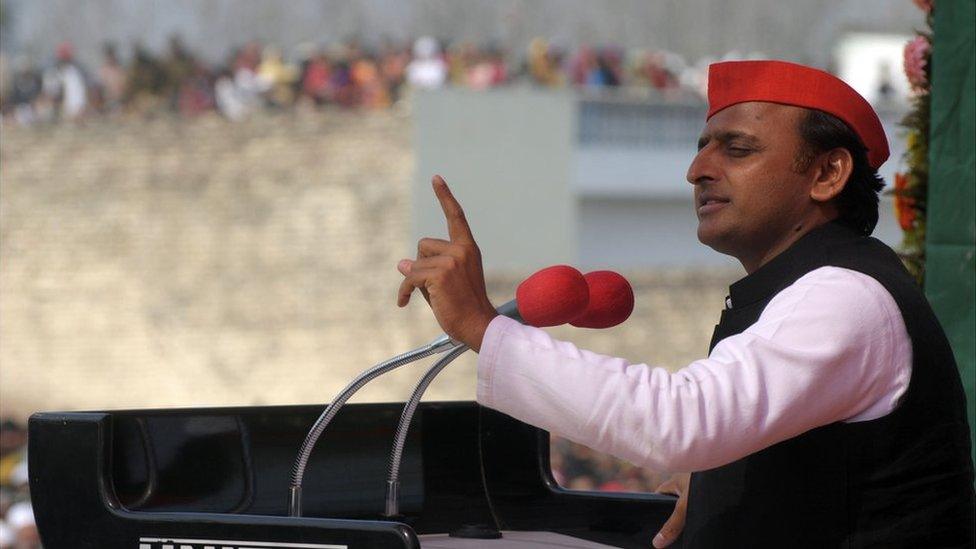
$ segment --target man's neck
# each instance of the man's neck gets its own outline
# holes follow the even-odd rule
[[[805,235],[811,231],[833,220],[833,218],[819,217],[818,218],[809,220],[795,224],[790,231],[754,255],[745,255],[737,257],[748,274],[751,274],[780,254],[784,252]]]

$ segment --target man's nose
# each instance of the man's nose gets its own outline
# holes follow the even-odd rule
[[[690,183],[695,185],[705,182],[716,180],[716,169],[712,157],[713,153],[710,148],[707,146],[699,150],[689,166],[686,176],[686,180]]]

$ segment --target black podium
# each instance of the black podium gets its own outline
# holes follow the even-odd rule
[[[674,508],[674,498],[649,494],[614,494],[568,491],[557,486],[549,467],[549,434],[472,402],[423,403],[413,423],[401,467],[401,516],[394,521],[382,516],[388,458],[402,403],[346,405],[318,442],[305,472],[303,518],[287,517],[288,485],[297,450],[323,406],[216,408],[34,414],[29,423],[29,460],[30,484],[36,519],[46,549],[160,549],[421,547],[425,537],[471,531],[470,526],[509,532],[550,532],[585,542],[644,549]],[[502,546],[503,539],[464,540],[480,547]]]

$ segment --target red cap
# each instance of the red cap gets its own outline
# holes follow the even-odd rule
[[[875,111],[865,99],[846,83],[827,72],[788,62],[768,61],[733,61],[710,64],[708,79],[708,94],[709,108],[706,120],[722,109],[742,102],[757,101],[777,103],[819,110],[835,116],[846,123],[860,138],[866,147],[869,164],[877,170],[889,157],[889,146],[881,123]]]

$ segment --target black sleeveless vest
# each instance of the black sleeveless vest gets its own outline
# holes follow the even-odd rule
[[[682,538],[685,547],[706,548],[737,547],[974,547],[974,493],[969,430],[961,380],[948,341],[922,293],[892,250],[874,238],[864,237],[839,224],[831,223],[812,231],[767,264],[730,287],[730,300],[713,335],[711,349],[724,338],[740,333],[756,321],[773,296],[809,272],[823,266],[843,267],[871,276],[888,290],[902,313],[913,348],[913,368],[909,386],[897,409],[883,417],[872,421],[828,424],[774,445],[729,464],[692,475],[686,524]]]

